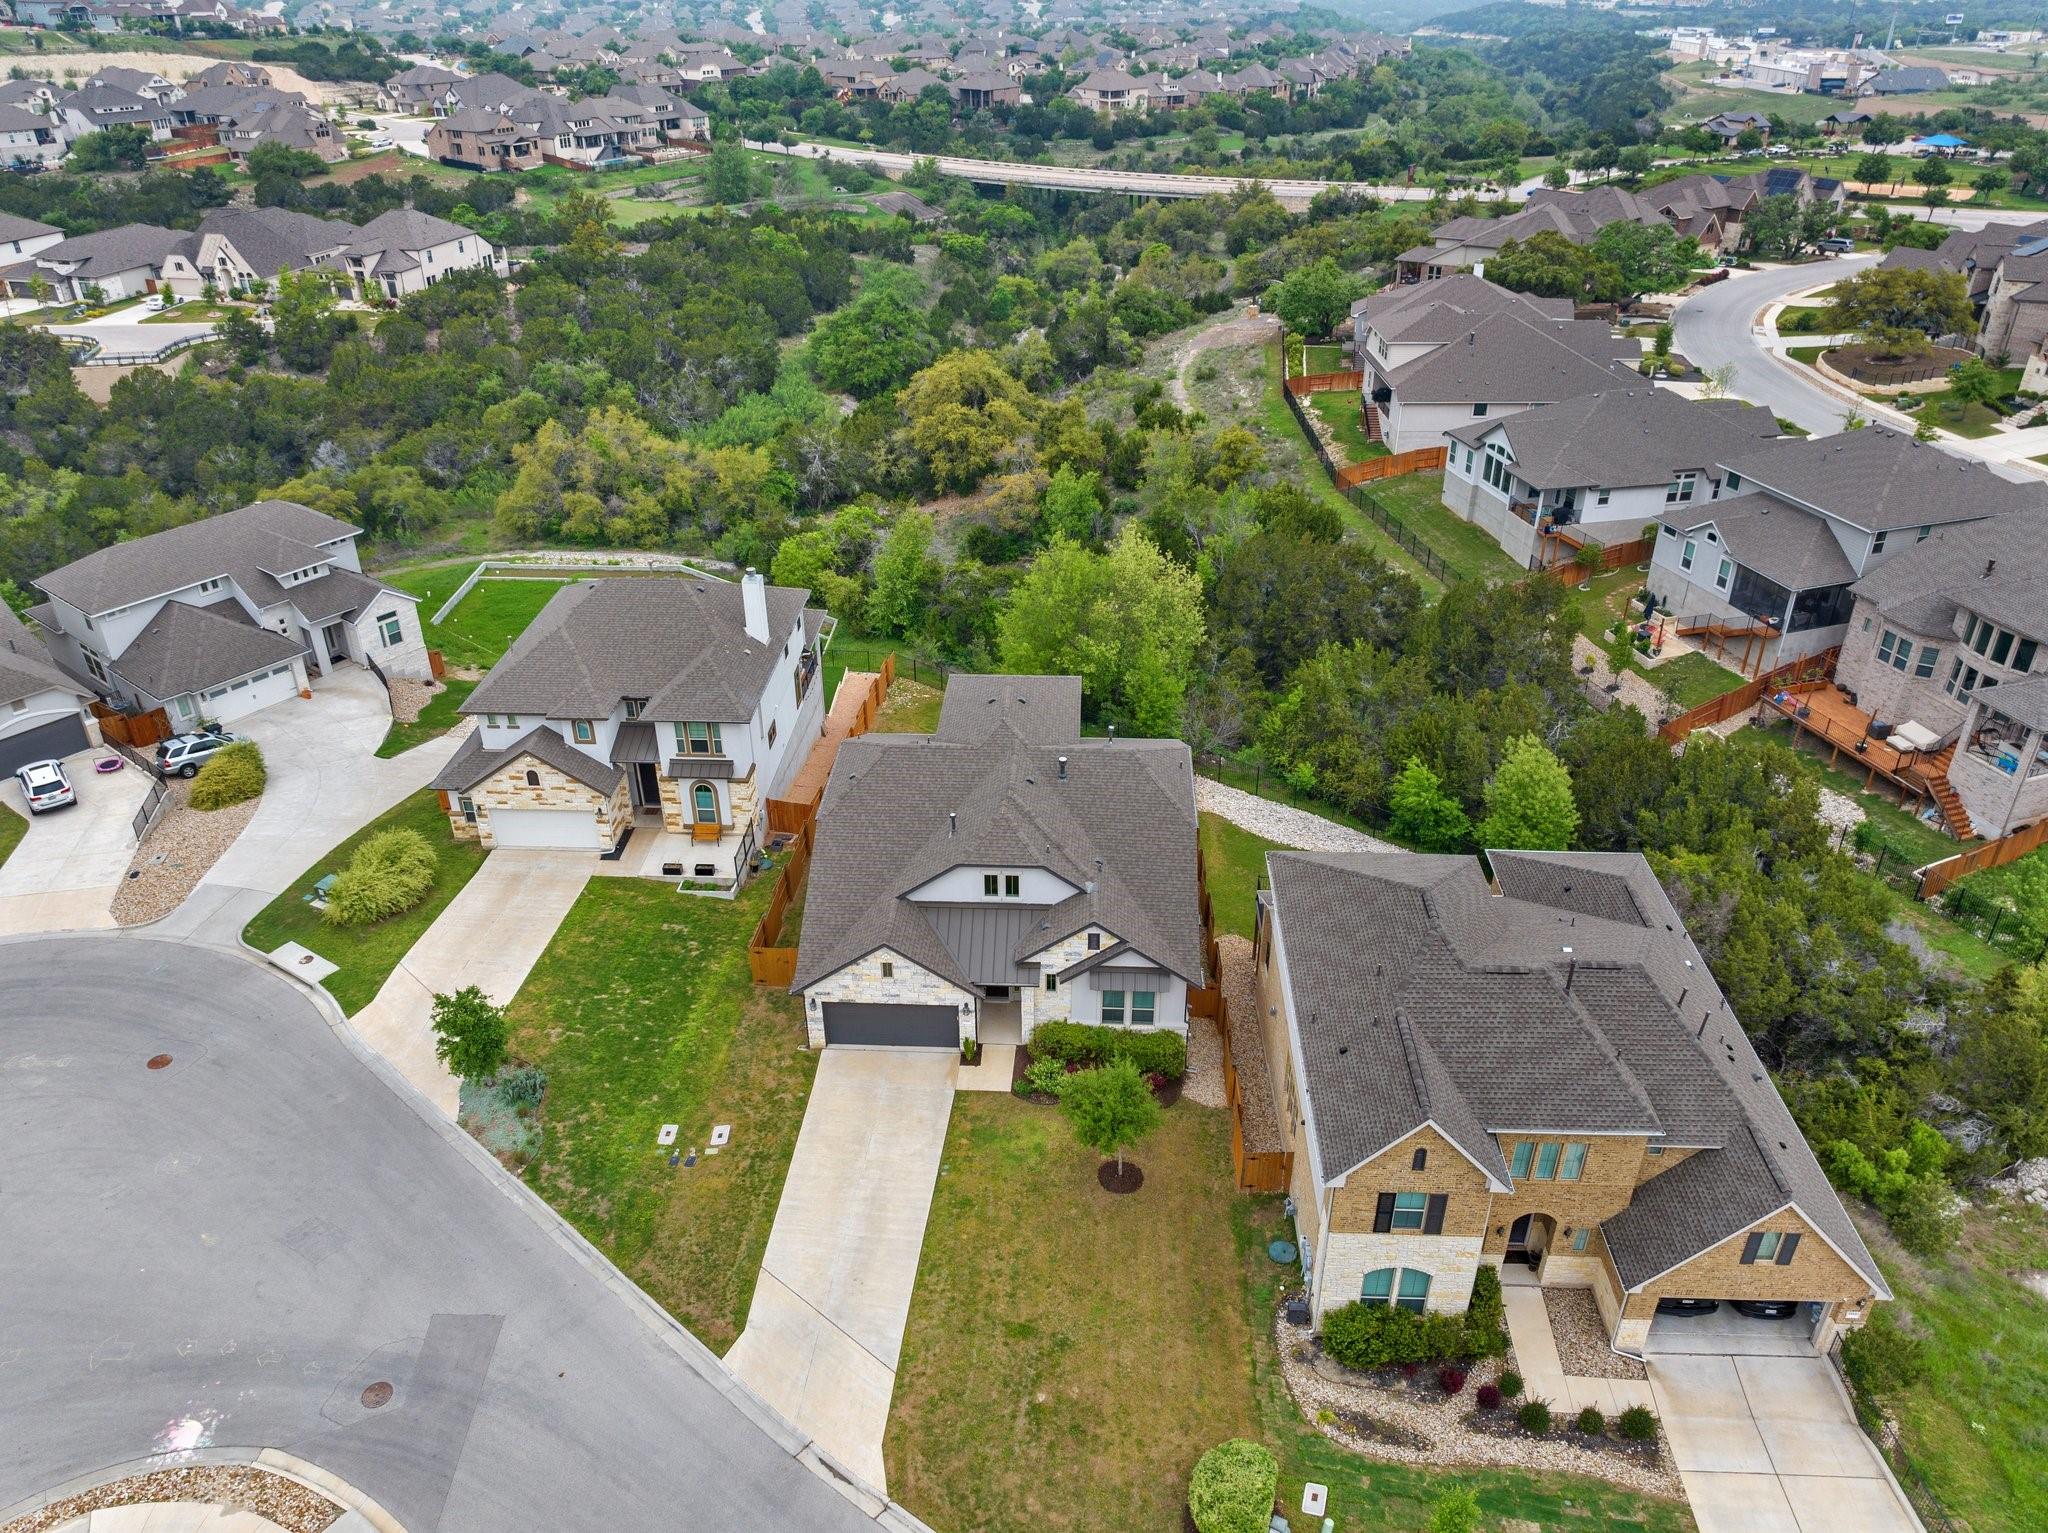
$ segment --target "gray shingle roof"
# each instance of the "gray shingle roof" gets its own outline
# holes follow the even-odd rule
[[[271,277],[287,270],[300,270],[314,264],[315,256],[345,249],[359,234],[355,226],[342,221],[325,219],[281,207],[231,208],[216,209],[200,221],[197,233],[203,238],[209,235],[221,237],[260,277]]]
[[[769,638],[760,642],[746,635],[740,584],[697,576],[637,576],[576,582],[559,591],[463,704],[460,711],[568,718],[606,717],[626,696],[649,699],[642,716],[652,721],[738,723],[751,719],[803,611],[807,590],[766,586]]]
[[[2021,485],[2001,477],[1982,462],[1964,458],[1900,432],[1876,426],[1809,439],[1787,439],[1720,461],[1748,480],[1872,531],[1934,525],[1994,516],[2017,510],[2048,508],[2048,488],[2037,483]]]
[[[1386,378],[1401,404],[1492,402],[1522,405],[1548,403],[1610,389],[1638,375],[1613,355],[1610,327],[1595,321],[1529,321],[1513,314],[1497,313],[1481,319],[1461,337],[1391,371]],[[1607,353],[1600,361],[1588,353],[1597,349]]]
[[[90,696],[89,692],[56,666],[40,636],[17,617],[5,603],[0,603],[0,703],[10,703],[45,690],[64,690],[81,697]]]
[[[0,241],[20,241],[62,233],[57,227],[14,214],[0,213]],[[48,118],[38,118],[38,123],[43,126],[49,126]]]
[[[505,747],[486,749],[478,732],[472,732],[428,786],[446,792],[466,792],[521,756],[529,756],[606,795],[614,791],[623,770],[618,765],[601,762],[565,741],[557,732],[538,725]]]
[[[80,263],[70,275],[83,283],[144,268],[159,269],[168,253],[195,247],[195,237],[188,232],[141,224],[130,224],[68,238],[36,254],[33,260],[39,265]]]
[[[1624,1286],[1637,1286],[1791,1204],[1884,1296],[1890,1296],[1877,1269],[1648,865],[1638,854],[1490,852],[1498,894],[1472,858],[1404,854],[1268,854],[1271,895],[1302,1053],[1301,1082],[1320,1177],[1329,1182],[1430,1121],[1505,1189],[1511,1181],[1494,1136],[1502,1132],[1621,1130],[1701,1151],[1635,1190],[1631,1207],[1602,1226]]]
[[[1938,528],[1930,537],[1887,557],[1855,584],[1854,592],[1923,634],[1937,629],[1917,626],[1943,609],[1965,608],[2027,636],[2048,641],[2048,515],[2038,508],[1982,521]]]
[[[1667,508],[1661,522],[1685,533],[1712,523],[1728,553],[1742,565],[1793,592],[1847,584],[1855,579],[1855,569],[1823,518],[1765,492],[1753,492],[1722,500]],[[1711,574],[1711,559],[1697,570]]]
[[[1570,300],[1534,298],[1518,294],[1468,272],[1428,282],[1409,284],[1368,296],[1353,306],[1353,315],[1363,315],[1369,327],[1391,343],[1416,344],[1445,343],[1470,331],[1479,319],[1494,313],[1510,312],[1536,319],[1570,319],[1574,310]]]
[[[458,224],[410,209],[394,209],[380,215],[361,228],[348,253],[355,256],[372,256],[401,252],[412,254],[452,241],[468,238],[481,239],[474,231]]]
[[[1644,384],[1634,388],[1610,390],[1521,411],[1502,420],[1482,419],[1448,433],[1454,440],[1474,445],[1492,433],[1503,433],[1512,453],[1517,475],[1537,488],[1641,486],[1667,482],[1677,470],[1700,467],[1778,435],[1776,420],[1768,409],[1739,403],[1725,410]]]
[[[36,586],[91,616],[218,576],[229,575],[264,606],[286,599],[287,593],[265,571],[280,573],[315,562],[314,544],[350,536],[359,529],[297,503],[273,500],[260,502],[134,540],[113,544],[36,579]],[[308,555],[296,564],[284,562],[279,550],[294,545]]]
[[[986,737],[999,723],[1008,722],[1021,738],[1034,744],[1056,744],[1078,737],[1083,685],[1079,676],[973,675],[959,672],[948,679],[936,733],[949,740],[973,741]]]
[[[1027,741],[1012,716],[989,721],[975,714],[986,678],[954,678],[936,736],[865,735],[842,744],[822,801],[793,990],[800,990],[883,945],[959,984],[1015,983],[974,973],[983,944],[999,935],[946,915],[903,897],[955,867],[1044,867],[1078,891],[1055,905],[1034,907],[1013,938],[1009,959],[1017,961],[1089,925],[1099,925],[1156,963],[1198,985],[1206,972],[1200,926],[1192,772],[1187,747],[1178,741],[1081,739],[1077,688],[1064,732],[1037,725]],[[1061,678],[1005,678],[1047,699],[1066,689]],[[966,706],[952,698],[965,681]]]
[[[252,622],[239,604],[231,599],[207,608],[167,601],[140,633],[108,667],[130,686],[161,700],[220,685],[291,660],[305,652],[302,644]]]

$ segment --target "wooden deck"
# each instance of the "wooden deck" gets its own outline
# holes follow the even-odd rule
[[[1868,787],[1881,778],[1905,795],[1910,810],[1929,800],[1938,805],[1949,831],[1960,840],[1974,839],[1976,833],[1946,774],[1956,748],[1953,742],[1933,752],[1905,751],[1869,734],[1872,715],[1853,706],[1838,686],[1828,682],[1794,687],[1762,697],[1761,705],[1792,721],[1796,731],[1829,744],[1831,765],[1842,771],[1864,770]]]

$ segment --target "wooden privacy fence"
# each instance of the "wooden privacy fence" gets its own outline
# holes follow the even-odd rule
[[[1345,390],[1358,391],[1362,389],[1363,373],[1359,370],[1300,375],[1288,379],[1285,384],[1289,394],[1296,396],[1322,392],[1333,392]]]
[[[1447,447],[1437,446],[1409,451],[1345,466],[1334,471],[1332,477],[1339,490],[1347,490],[1356,485],[1390,477],[1396,477],[1412,473],[1443,470],[1446,465]]]
[[[797,956],[796,947],[779,945],[787,912],[803,891],[814,840],[814,824],[807,819],[795,833],[796,839],[780,871],[768,907],[756,927],[747,947],[753,983],[786,986],[793,981]]]
[[[1544,556],[1549,557],[1552,543],[1561,544],[1571,551],[1556,562],[1548,564],[1539,572],[1569,584],[1585,577],[1577,560],[1580,551],[1586,544],[1583,540],[1562,531],[1555,531],[1543,536]],[[1624,566],[1645,563],[1650,559],[1654,546],[1651,540],[1638,538],[1627,542],[1602,545],[1598,574],[1609,572]]]
[[[140,749],[170,738],[173,733],[164,710],[159,708],[142,714],[123,714],[96,700],[90,707],[100,725],[102,738],[110,744]]]
[[[824,776],[802,795],[786,799],[770,798],[766,806],[770,835],[795,835],[813,823],[829,774],[829,767]],[[896,657],[893,652],[884,658],[879,672],[871,679],[854,720],[838,742],[822,740],[813,747],[814,752],[830,743],[835,759],[838,744],[868,732],[885,701],[896,672]],[[836,706],[836,696],[829,703]]]
[[[1919,899],[1928,900],[1941,893],[1957,880],[1989,868],[2005,865],[2048,844],[2048,820],[2044,820],[1996,840],[1924,867],[1917,873]]]
[[[1727,720],[1753,707],[1765,694],[1781,689],[1789,692],[1811,690],[1832,677],[1840,651],[1839,647],[1783,664],[1751,681],[1667,722],[1659,731],[1660,738],[1675,744],[1696,730]]]
[[[1246,1149],[1241,1085],[1232,1054],[1227,1002],[1219,1002],[1217,1023],[1221,1041],[1222,1068],[1227,1101],[1231,1118],[1231,1145],[1234,1170],[1239,1190],[1267,1193],[1285,1193],[1291,1183],[1292,1153],[1284,1151],[1252,1152]]]

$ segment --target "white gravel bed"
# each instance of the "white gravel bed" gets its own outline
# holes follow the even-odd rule
[[[1401,850],[1392,844],[1304,810],[1275,802],[1198,775],[1195,782],[1197,810],[1215,814],[1244,829],[1298,850],[1384,852]]]
[[[410,723],[416,721],[433,696],[445,689],[445,684],[437,680],[425,681],[391,676],[386,682],[393,719],[397,723]]]
[[[1648,728],[1654,730],[1666,711],[1667,703],[1664,693],[1647,678],[1632,670],[1622,672],[1619,693],[1610,694],[1618,704],[1634,706],[1643,714]],[[1594,669],[1588,681],[1603,691],[1615,679],[1602,650],[1582,634],[1573,639],[1574,664],[1580,667],[1591,664]]]
[[[1854,798],[1822,785],[1819,789],[1818,817],[1832,837],[1852,830],[1866,820],[1867,813]]]
[[[342,1515],[343,1508],[300,1482],[251,1465],[184,1466],[125,1478],[58,1501],[7,1524],[0,1533],[44,1533],[99,1509],[172,1503],[211,1505],[254,1513],[290,1533],[321,1533]]]
[[[135,925],[160,919],[176,909],[253,818],[261,798],[209,812],[189,807],[190,781],[176,779],[168,785],[172,801],[131,860],[129,874],[115,894],[110,909],[118,925]]]
[[[1548,1438],[1500,1437],[1473,1428],[1464,1419],[1475,1410],[1474,1392],[1512,1362],[1484,1360],[1472,1366],[1464,1391],[1452,1398],[1430,1391],[1387,1390],[1324,1376],[1309,1361],[1315,1354],[1307,1333],[1286,1323],[1283,1310],[1275,1309],[1273,1334],[1285,1381],[1304,1417],[1338,1446],[1369,1458],[1436,1467],[1492,1466],[1590,1475],[1642,1494],[1682,1500],[1683,1488],[1660,1430],[1660,1459],[1655,1463],[1581,1445],[1563,1408],[1553,1401],[1553,1428]],[[1391,1440],[1368,1438],[1344,1425],[1344,1414],[1360,1415],[1385,1431]]]
[[[1647,1378],[1643,1364],[1612,1350],[1591,1288],[1544,1286],[1541,1290],[1559,1358],[1566,1376],[1639,1380]]]
[[[1249,1154],[1280,1150],[1282,1146],[1258,1013],[1253,944],[1243,936],[1225,935],[1216,940],[1222,969],[1221,980],[1230,1034],[1231,1053],[1239,1083],[1245,1148]]]
[[[1183,1085],[1183,1097],[1199,1104],[1214,1108],[1226,1108],[1227,1102],[1221,1068],[1222,1042],[1216,1019],[1191,1016],[1189,1020],[1188,1065]]]

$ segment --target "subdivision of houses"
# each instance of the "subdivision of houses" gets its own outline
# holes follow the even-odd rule
[[[1438,279],[1464,270],[1483,275],[1485,263],[1510,241],[1523,242],[1540,233],[1554,233],[1577,245],[1589,245],[1605,225],[1622,220],[1662,228],[1672,221],[1649,199],[1621,188],[1607,187],[1575,192],[1540,190],[1525,209],[1501,218],[1472,215],[1453,219],[1433,231],[1430,244],[1415,247],[1396,256],[1397,280],[1403,283]]]
[[[454,835],[493,847],[540,847],[608,853],[635,838],[638,864],[673,880],[732,887],[764,843],[768,802],[795,776],[821,732],[824,715],[819,672],[825,621],[801,589],[770,586],[751,570],[738,582],[690,574],[574,582],[560,590],[461,706],[479,726],[435,779]]]
[[[1082,737],[1080,678],[955,675],[948,682],[936,733],[929,736],[867,734],[842,743],[820,806],[792,991],[802,996],[811,1046],[855,1044],[957,1050],[966,1039],[988,1044],[1028,1042],[1037,1026],[1056,1019],[1186,1034],[1189,989],[1204,986],[1206,974],[1191,757],[1182,741]]]
[[[1784,1300],[1798,1306],[1790,1317],[1758,1323],[1789,1344],[1823,1353],[1891,1292],[1650,866],[1640,854],[1488,852],[1491,877],[1473,856],[1269,852],[1254,957],[1273,1107],[1292,1160],[1291,1205],[1313,1318],[1353,1302],[1450,1313],[1466,1308],[1479,1267],[1496,1267],[1503,1283],[1591,1288],[1611,1346],[1626,1354],[1694,1348],[1685,1318],[1659,1315],[1662,1300]]]
[[[360,529],[295,502],[261,502],[95,551],[33,581],[46,600],[29,610],[59,666],[126,713],[163,709],[174,730],[190,729],[204,719],[223,723],[305,692],[341,664],[375,665],[387,675],[426,678],[430,669],[414,598],[362,574],[355,544]]]

